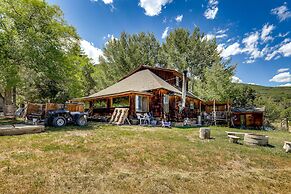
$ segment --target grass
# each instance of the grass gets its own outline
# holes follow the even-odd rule
[[[220,127],[212,127],[211,135],[216,139],[202,141],[198,138],[199,128],[174,128],[170,129],[133,126],[120,126],[100,125],[92,122],[88,127],[82,128],[70,126],[61,129],[49,128],[46,133],[28,135],[5,137],[0,137],[0,193],[145,193],[289,193],[291,189],[291,155],[285,153],[282,149],[283,141],[289,139],[291,135],[285,132],[279,131],[268,132],[262,131],[256,131],[270,136],[270,147],[254,147],[229,143],[224,131],[243,131],[238,129],[231,129]]]

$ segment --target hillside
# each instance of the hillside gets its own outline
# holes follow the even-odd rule
[[[244,84],[242,85],[246,85],[257,91],[258,95],[269,97],[271,97],[275,99],[275,100],[279,100],[283,98],[286,98],[291,99],[291,87],[269,87],[257,85]]]

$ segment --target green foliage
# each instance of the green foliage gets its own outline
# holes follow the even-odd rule
[[[98,80],[97,82],[98,88],[103,88],[117,81],[137,67],[143,64],[153,66],[158,64],[160,66],[175,69],[181,72],[187,69],[190,75],[190,79],[194,80],[194,78],[201,80],[201,83],[204,83],[204,73],[206,73],[209,79],[208,82],[212,84],[207,91],[209,93],[199,93],[197,94],[207,98],[210,94],[212,98],[215,94],[215,98],[226,99],[231,85],[230,80],[234,67],[227,65],[229,61],[222,61],[222,60],[219,54],[215,40],[209,41],[205,38],[204,34],[200,33],[199,28],[195,28],[192,34],[186,29],[179,28],[171,32],[162,45],[157,41],[153,34],[148,34],[142,33],[131,35],[124,33],[117,39],[113,39],[107,43],[104,49],[104,57],[101,61],[101,64],[96,67],[98,70]],[[203,84],[200,91],[203,92],[207,85]],[[211,74],[216,75],[211,78]],[[189,84],[193,86],[193,81]],[[194,88],[195,93],[197,88]]]
[[[233,73],[232,69],[225,69],[223,65],[220,63],[214,63],[212,67],[208,68],[206,68],[204,74],[204,78],[203,80],[198,78],[195,80],[194,89],[195,94],[206,100],[213,100],[220,101],[224,102],[231,99],[232,97],[234,84],[232,83],[231,82],[231,77]]]
[[[187,69],[193,78],[194,77],[203,78],[203,72],[205,68],[212,67],[214,63],[219,63],[226,67],[227,61],[224,63],[221,59],[218,51],[217,53],[217,45],[215,40],[209,41],[200,31],[197,26],[191,34],[187,29],[180,28],[176,29],[170,33],[166,40],[162,45],[160,53],[160,62],[168,67],[173,68],[181,72]]]
[[[151,33],[142,33],[131,35],[122,32],[120,38],[111,40],[107,43],[104,49],[104,57],[101,61],[101,65],[97,67],[101,72],[100,78],[101,86],[106,86],[111,84],[117,81],[134,69],[141,65],[140,64],[153,66],[153,65],[158,63],[158,54],[160,46],[154,35]]]
[[[286,118],[286,114],[288,117],[289,111],[289,107],[291,107],[291,87],[267,87],[263,86],[255,85],[238,84],[240,88],[241,87],[245,87],[246,86],[251,88],[256,91],[256,95],[257,97],[254,102],[255,105],[259,107],[265,107],[266,109],[266,113],[265,117],[271,122],[282,119],[282,118]]]
[[[280,114],[281,110],[280,105],[279,107],[277,103],[273,102],[275,101],[270,97],[266,98],[267,97],[260,97],[256,98],[255,103],[256,106],[261,107],[265,107],[265,116],[270,122],[274,122],[276,120],[280,118]]]
[[[290,118],[291,116],[291,107],[289,107],[285,109],[281,112],[281,117],[284,118]]]
[[[234,89],[234,92],[233,96],[232,105],[236,107],[245,107],[254,105],[254,101],[256,98],[256,91],[250,87],[249,86],[241,85],[233,85]]]
[[[84,88],[81,83],[85,63],[80,51],[79,38],[74,28],[66,24],[63,18],[63,14],[59,7],[48,5],[45,1],[37,0],[18,0],[16,1],[0,0],[0,61],[1,59],[0,70],[0,86],[1,90],[6,90],[17,87],[18,94],[20,95],[20,99],[32,101],[45,101],[49,99],[56,101],[63,101],[73,97],[83,95]]]

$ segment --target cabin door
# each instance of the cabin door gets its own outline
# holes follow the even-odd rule
[[[240,115],[240,125],[241,127],[245,127],[245,115]]]
[[[253,126],[254,124],[254,118],[252,114],[246,114],[246,126],[248,127],[249,126]]]

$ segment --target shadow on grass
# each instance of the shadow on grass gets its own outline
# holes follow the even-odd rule
[[[183,129],[198,129],[202,127],[200,126],[175,126],[172,128]]]
[[[275,146],[270,144],[268,144],[265,146],[263,147],[275,148]]]

